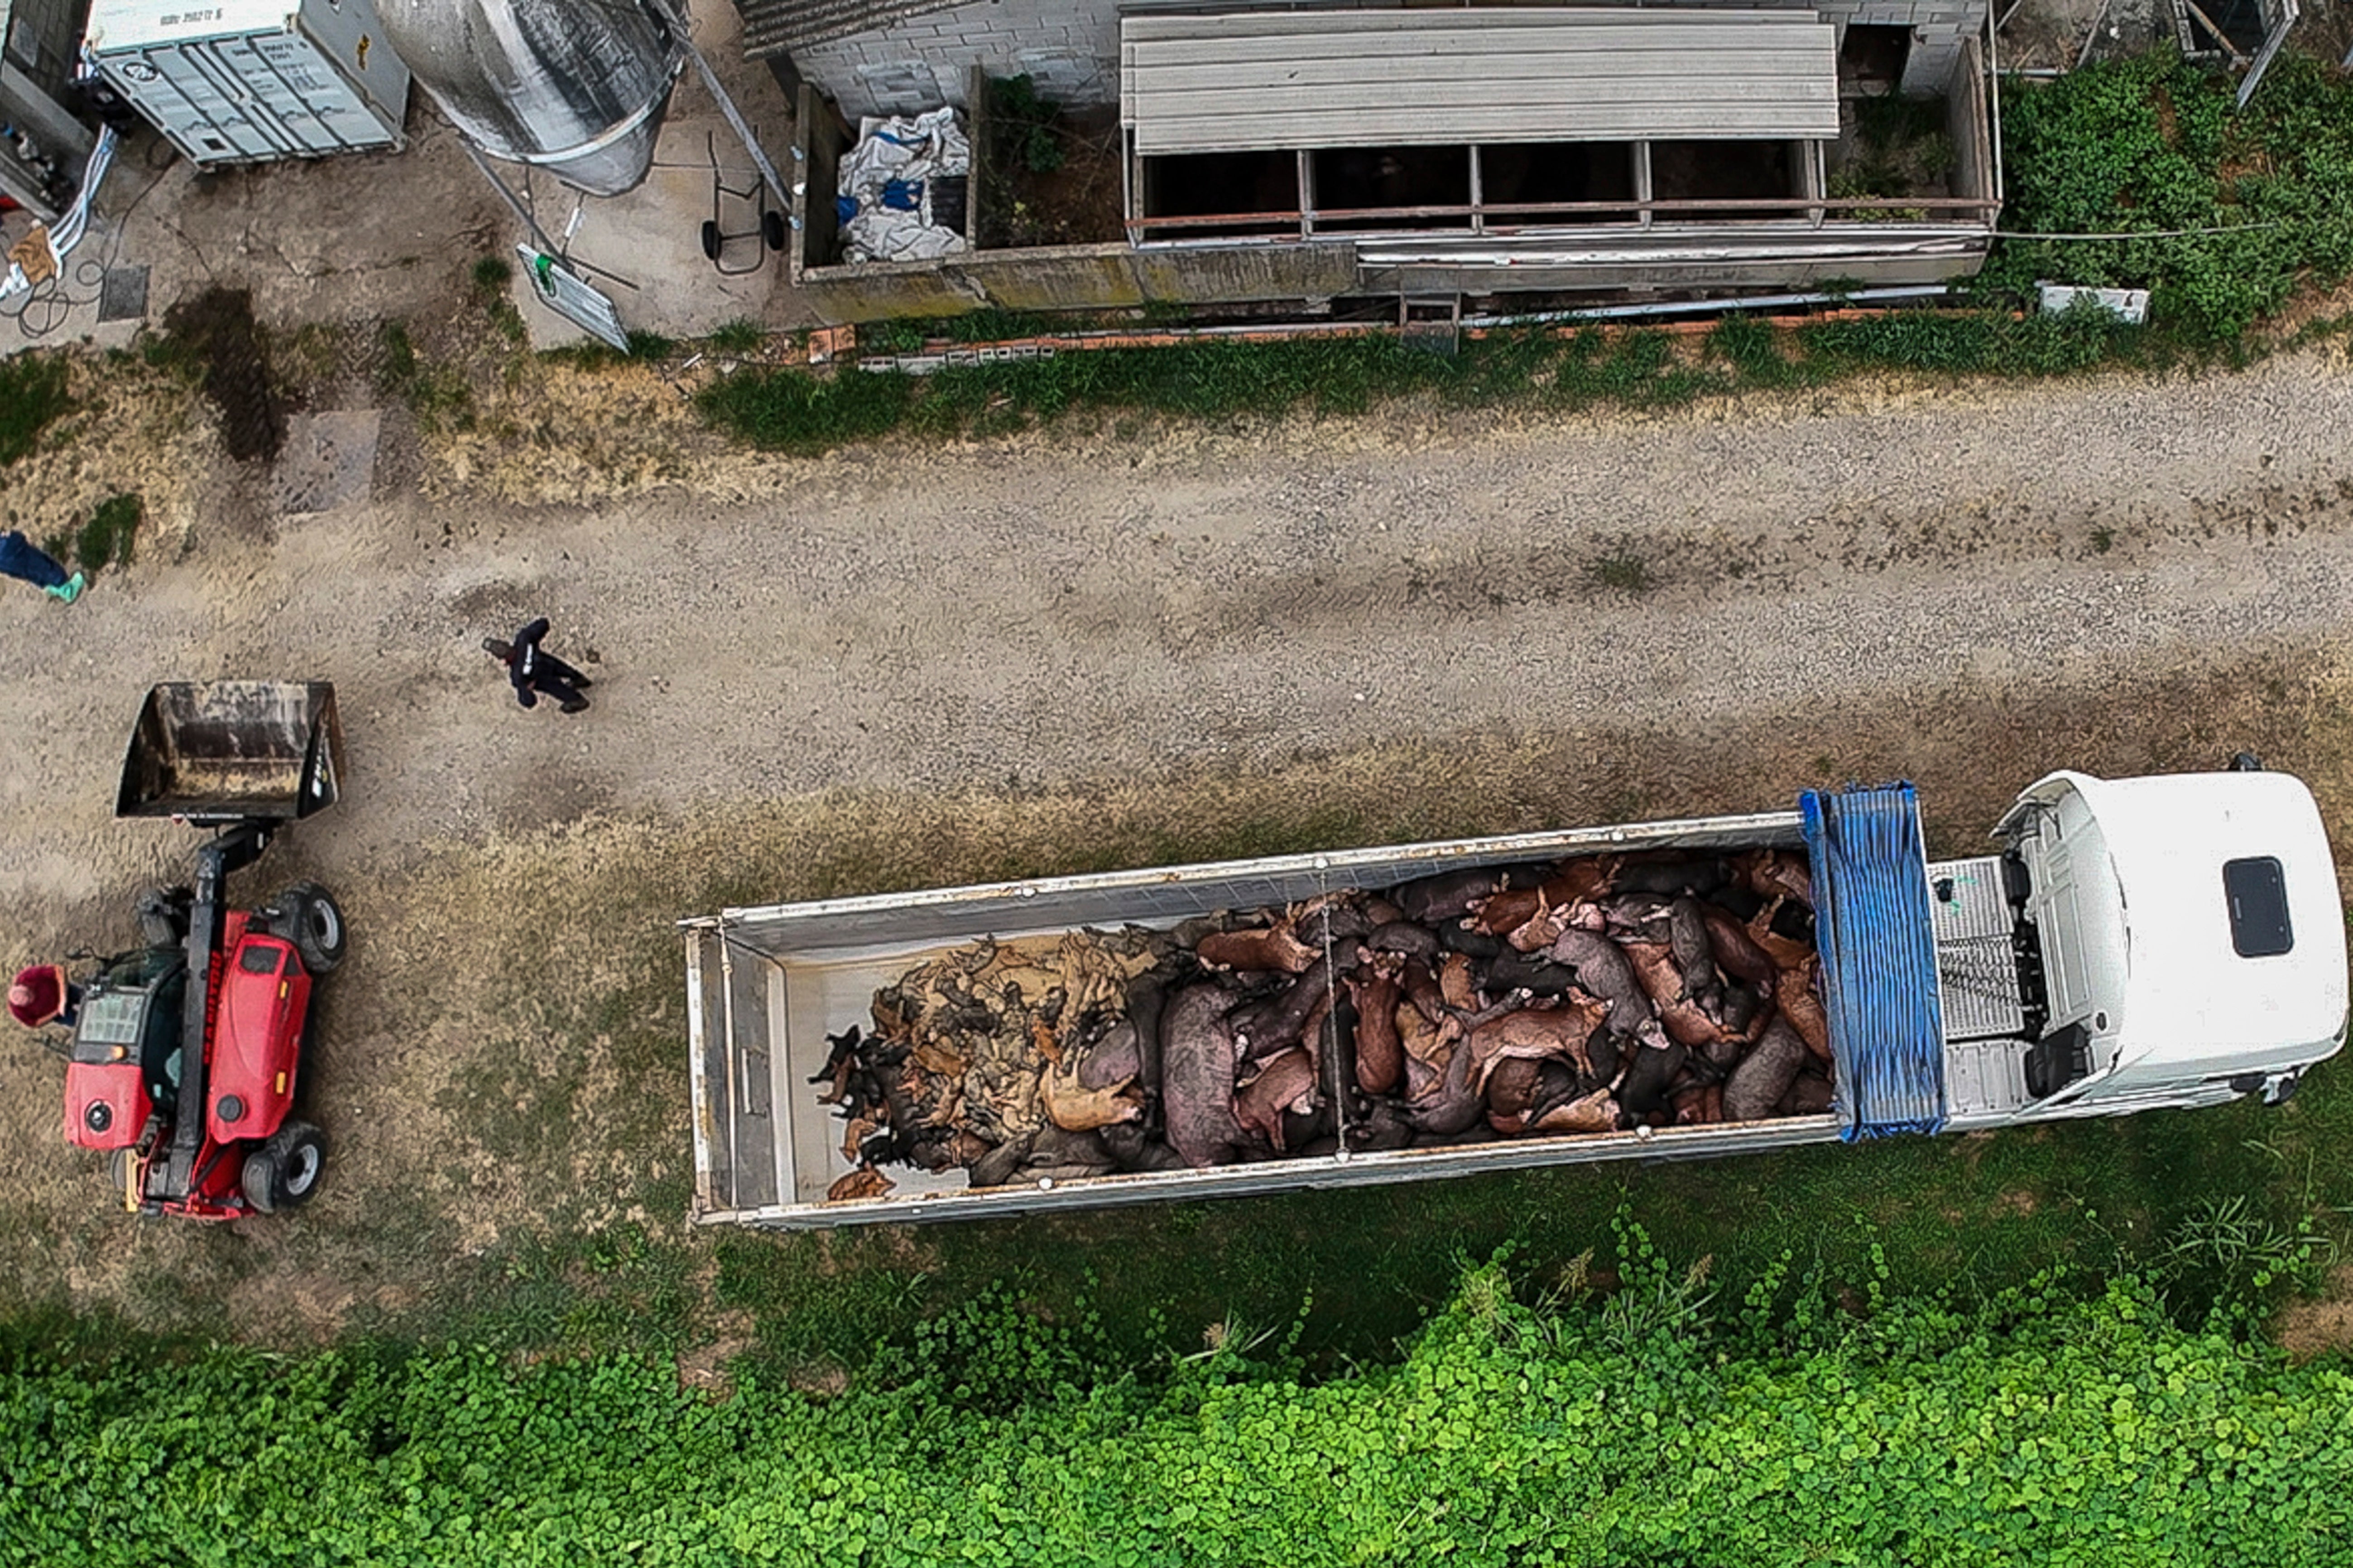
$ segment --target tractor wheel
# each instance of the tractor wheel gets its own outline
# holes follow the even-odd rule
[[[339,907],[328,893],[313,882],[295,884],[281,892],[277,900],[280,933],[294,944],[307,970],[314,975],[324,975],[339,965],[345,954],[348,932]]]
[[[135,1205],[136,1195],[131,1191],[136,1170],[136,1153],[132,1148],[117,1148],[111,1152],[109,1163],[110,1180],[113,1190],[119,1196],[123,1196],[127,1204]]]
[[[194,899],[191,889],[150,887],[141,891],[133,906],[142,942],[149,948],[168,948],[183,945],[188,933],[189,910]]]
[[[242,1187],[248,1202],[258,1213],[272,1214],[301,1205],[315,1191],[325,1160],[325,1141],[318,1129],[299,1121],[288,1121],[259,1149],[247,1157],[242,1170]]]

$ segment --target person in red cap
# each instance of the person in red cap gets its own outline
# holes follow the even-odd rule
[[[47,964],[27,967],[16,974],[8,990],[7,1005],[9,1015],[26,1028],[38,1028],[55,1023],[70,1029],[76,1025],[82,989],[69,983],[61,965]]]

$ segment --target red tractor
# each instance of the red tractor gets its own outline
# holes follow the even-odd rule
[[[116,816],[168,816],[211,832],[196,853],[194,887],[147,891],[137,903],[142,947],[102,961],[83,988],[69,1048],[63,1125],[71,1143],[111,1152],[112,1179],[128,1210],[218,1221],[295,1207],[316,1191],[327,1148],[320,1130],[290,1116],[305,1055],[314,981],[343,961],[347,930],[336,902],[314,884],[297,882],[255,910],[226,908],[225,880],[257,859],[284,823],[311,815],[337,799],[340,738],[331,684],[216,682],[156,686],[149,694],[127,752]]]

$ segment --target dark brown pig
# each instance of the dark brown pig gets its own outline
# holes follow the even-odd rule
[[[1419,1131],[1441,1138],[1462,1132],[1478,1120],[1484,1102],[1471,1080],[1474,1055],[1459,1043],[1451,1053],[1443,1074],[1422,1096],[1408,1105],[1409,1119]]]
[[[1243,1129],[1267,1141],[1278,1153],[1285,1150],[1283,1118],[1286,1110],[1306,1109],[1302,1103],[1314,1089],[1316,1075],[1313,1061],[1306,1049],[1294,1047],[1272,1058],[1250,1082],[1240,1088],[1233,1097],[1233,1118]]]
[[[1550,952],[1553,960],[1574,970],[1579,988],[1610,1005],[1607,1026],[1620,1036],[1632,1036],[1655,1016],[1651,1001],[1624,951],[1607,937],[1595,932],[1574,929],[1563,932]]]
[[[1237,1056],[1233,1028],[1226,1015],[1234,998],[1224,987],[1212,983],[1190,985],[1169,999],[1162,1018],[1163,1100],[1168,1144],[1192,1167],[1229,1163],[1248,1138],[1233,1113]]]
[[[1213,934],[1202,938],[1194,951],[1202,963],[1214,967],[1254,972],[1271,971],[1300,973],[1316,960],[1317,950],[1299,941],[1287,922],[1274,926]]]
[[[1744,925],[1728,912],[1713,905],[1701,905],[1700,911],[1716,963],[1727,973],[1747,983],[1770,986],[1777,972],[1774,963],[1749,935]]]
[[[1736,858],[1735,865],[1744,881],[1756,894],[1769,900],[1785,895],[1811,909],[1814,903],[1810,868],[1803,857],[1788,850],[1768,849],[1751,852]]]
[[[1537,1060],[1515,1058],[1498,1062],[1490,1075],[1484,1093],[1490,1122],[1504,1132],[1519,1131],[1539,1091],[1543,1073]]]
[[[1727,1120],[1740,1121],[1760,1120],[1772,1114],[1777,1102],[1789,1091],[1809,1054],[1802,1039],[1786,1019],[1777,1018],[1725,1083],[1724,1113]]]
[[[1544,907],[1542,894],[1533,888],[1500,891],[1481,900],[1472,909],[1470,923],[1473,929],[1491,936],[1504,937],[1524,925]]]
[[[1780,1010],[1814,1057],[1826,1063],[1831,1060],[1827,1015],[1813,987],[1817,962],[1810,960],[1805,965],[1782,972],[1776,984],[1775,997]]]
[[[1827,1113],[1832,1107],[1834,1100],[1833,1088],[1829,1079],[1807,1070],[1799,1074],[1777,1105],[1775,1113],[1784,1116],[1818,1115]]]
[[[1504,874],[1494,869],[1482,868],[1446,873],[1405,883],[1390,890],[1388,896],[1407,920],[1429,925],[1458,919],[1469,912],[1474,902],[1492,896],[1504,886]]]
[[[1539,890],[1546,904],[1556,908],[1597,900],[1613,889],[1615,876],[1622,862],[1618,856],[1594,856],[1576,858],[1562,863],[1553,876],[1541,884]]]
[[[1360,1090],[1375,1095],[1391,1093],[1402,1080],[1404,1051],[1395,1018],[1402,990],[1392,960],[1366,966],[1350,978],[1349,984],[1358,1020],[1355,1037],[1354,1077]]]
[[[1810,943],[1794,940],[1775,929],[1775,920],[1786,904],[1786,899],[1777,897],[1747,922],[1746,931],[1752,941],[1780,968],[1797,967],[1814,956],[1814,950]]]
[[[1318,1008],[1329,1003],[1332,967],[1318,957],[1285,989],[1234,1010],[1232,1028],[1244,1056],[1262,1059],[1301,1041]]]
[[[1671,907],[1669,924],[1670,949],[1683,983],[1683,995],[1712,1010],[1719,1005],[1724,981],[1714,958],[1711,939],[1698,900],[1686,895],[1676,900]]]
[[[1687,1058],[1684,1047],[1672,1043],[1663,1048],[1646,1045],[1638,1048],[1619,1086],[1619,1099],[1628,1113],[1639,1117],[1656,1116],[1663,1110],[1668,1090]]]
[[[1414,957],[1432,964],[1440,960],[1441,947],[1436,933],[1425,927],[1409,921],[1393,921],[1376,927],[1365,940],[1365,945],[1375,950]]]

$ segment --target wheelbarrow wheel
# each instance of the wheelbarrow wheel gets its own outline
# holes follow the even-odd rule
[[[774,210],[763,212],[761,222],[762,234],[768,249],[773,251],[783,250],[786,242],[786,225],[783,215]]]
[[[715,220],[705,220],[701,226],[701,244],[705,258],[716,263],[721,255],[723,239],[719,225]]]

